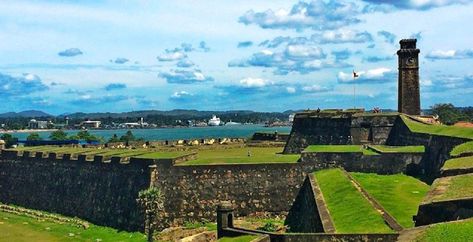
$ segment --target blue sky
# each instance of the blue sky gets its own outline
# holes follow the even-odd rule
[[[418,39],[420,53],[421,104],[424,109],[438,102],[450,102],[458,106],[472,106],[473,97],[473,33],[468,26],[473,22],[473,4],[466,0],[406,0],[392,1],[378,0],[250,1],[102,1],[33,1],[0,1],[0,97],[2,101],[0,112],[36,109],[58,114],[69,112],[115,112],[150,109],[166,110],[178,108],[206,110],[225,110],[244,109],[260,111],[283,111],[289,109],[371,107],[397,108],[397,58],[395,54],[400,39],[414,37]],[[361,75],[355,82],[357,97],[353,99],[352,69]]]

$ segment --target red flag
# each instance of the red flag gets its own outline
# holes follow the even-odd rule
[[[360,76],[354,71],[353,72],[353,77],[356,78]]]

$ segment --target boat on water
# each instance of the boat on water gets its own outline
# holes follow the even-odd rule
[[[225,126],[240,125],[241,125],[241,123],[230,121],[226,123],[225,122]]]
[[[221,122],[220,118],[216,117],[216,115],[213,115],[211,119],[208,122],[208,126],[218,126],[222,123]]]

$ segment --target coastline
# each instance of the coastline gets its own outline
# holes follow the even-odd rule
[[[59,130],[57,129],[25,129],[21,130],[2,130],[1,129],[0,134],[11,133],[30,133],[47,132],[51,132]]]

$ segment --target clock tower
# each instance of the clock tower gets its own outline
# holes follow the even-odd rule
[[[402,39],[400,42],[400,49],[397,51],[398,59],[398,112],[413,115],[420,115],[420,104],[419,81],[419,72],[418,55],[420,50],[416,48],[416,39]]]

